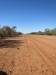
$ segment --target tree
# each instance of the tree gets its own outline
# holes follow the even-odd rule
[[[45,29],[44,33],[47,35],[52,35],[52,30],[48,28],[46,29]]]
[[[0,28],[0,35],[1,39],[3,37],[9,37],[17,35],[16,34],[16,28],[15,30],[16,27],[15,26],[11,28],[12,27],[6,26],[2,26],[4,27]]]

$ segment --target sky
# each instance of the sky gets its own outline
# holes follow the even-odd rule
[[[56,26],[56,0],[0,0],[0,25],[2,26],[7,25],[12,26],[16,26],[16,30],[22,32],[26,33],[30,32],[34,32],[40,30],[44,30],[46,28],[55,28]]]

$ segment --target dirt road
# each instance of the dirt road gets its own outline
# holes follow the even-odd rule
[[[15,37],[17,38],[13,39],[8,40],[8,39],[2,42],[0,42],[0,71],[4,71],[5,72],[9,75],[56,75],[56,36],[44,36],[30,35],[25,35],[21,37]]]

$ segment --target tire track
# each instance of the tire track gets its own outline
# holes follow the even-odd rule
[[[47,58],[47,56],[41,51],[41,48],[40,48],[41,46],[40,47],[38,46],[38,48],[39,50],[38,51],[36,49],[37,49],[37,47],[35,45],[37,45],[33,42],[33,39],[32,38],[29,38],[30,40],[29,41],[31,41],[31,45],[33,45],[32,47],[34,47],[36,51],[40,54],[42,54],[40,56],[43,57],[45,61],[48,64],[48,66],[50,66],[52,68],[53,71],[53,68],[55,69],[54,67],[52,67],[53,63],[51,64],[51,61]],[[56,74],[56,71],[53,72]],[[49,65],[48,62],[50,63]],[[34,43],[34,44],[33,43]],[[34,46],[35,46],[35,47]],[[48,62],[47,62],[48,61]],[[51,64],[51,65],[50,64]]]
[[[52,60],[52,57],[54,57],[53,59],[55,61],[56,57],[55,57],[56,56],[56,46],[54,46],[49,43],[49,40],[45,40],[44,38],[41,40],[41,38],[37,38],[35,39],[35,43],[38,44],[39,46],[42,45],[42,48],[44,51],[47,52],[47,55],[49,53],[49,55]],[[45,47],[45,50],[44,50],[44,46],[47,46]],[[48,51],[51,50],[51,52]],[[40,45],[39,44],[40,43]],[[52,53],[50,54],[50,53]],[[33,38],[34,39],[34,38]],[[52,41],[52,40],[51,40]],[[36,42],[37,41],[37,42]],[[47,41],[48,41],[48,42]],[[44,45],[43,44],[44,44]],[[54,53],[53,52],[54,52]],[[53,55],[53,56],[52,55]],[[54,55],[55,55],[55,56]],[[52,57],[51,57],[52,56]]]

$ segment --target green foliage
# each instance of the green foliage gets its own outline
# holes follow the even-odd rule
[[[29,34],[37,34],[37,32],[32,32]]]
[[[55,28],[53,29],[52,30],[52,35],[56,35],[56,28]]]
[[[29,33],[32,34],[43,35],[56,35],[56,28],[52,29],[46,28],[48,29],[45,29],[43,32],[41,31]]]
[[[16,35],[18,36],[19,35],[23,35],[23,33],[21,32],[17,32]]]
[[[47,28],[48,29],[45,29],[44,33],[47,35],[52,35],[52,30]]]
[[[3,26],[5,27],[0,28],[0,38],[9,37],[17,35],[16,34],[15,26],[14,28],[13,26],[12,28],[8,26]]]

